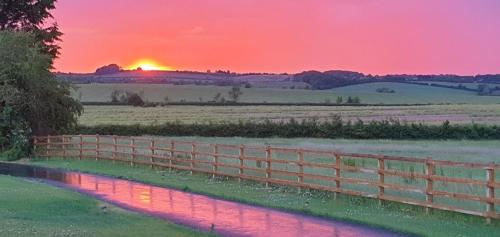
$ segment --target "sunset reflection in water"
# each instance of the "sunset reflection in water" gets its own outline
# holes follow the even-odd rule
[[[58,171],[39,170],[34,172],[35,177],[61,182],[62,186],[95,196],[102,200],[124,208],[149,214],[169,220],[176,223],[185,225],[206,231],[214,224],[216,233],[223,236],[340,236],[344,237],[357,236],[400,236],[395,234],[381,230],[368,228],[357,225],[290,213],[226,201],[170,189],[152,186],[135,182],[72,172],[63,173]]]

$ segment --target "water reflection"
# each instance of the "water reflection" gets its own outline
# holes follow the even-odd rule
[[[170,189],[157,187],[129,181],[73,172],[65,172],[35,168],[31,168],[29,172],[25,172],[20,176],[29,176],[47,180],[51,183],[89,194],[108,202],[129,209],[146,213],[169,220],[173,222],[186,225],[207,231],[210,230],[210,226],[214,224],[216,233],[223,236],[334,236],[348,237],[353,236],[400,236],[395,234],[381,230],[368,228],[357,225],[294,214],[210,198],[205,196],[187,193]]]

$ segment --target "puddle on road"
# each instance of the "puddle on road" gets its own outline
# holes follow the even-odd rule
[[[215,233],[221,236],[273,236],[277,237],[310,236],[331,236],[338,237],[371,236],[402,236],[388,231],[354,224],[296,214],[216,199],[205,196],[130,181],[74,172],[66,172],[58,170],[24,165],[0,163],[0,174],[34,178],[44,180],[48,183],[69,189],[88,194],[106,202],[131,210],[159,217],[175,223],[184,225],[209,232],[213,223]]]

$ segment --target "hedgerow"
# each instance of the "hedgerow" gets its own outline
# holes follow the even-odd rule
[[[472,124],[465,125],[451,124],[447,121],[440,125],[434,125],[419,123],[405,123],[395,120],[364,122],[360,120],[356,122],[343,122],[339,117],[326,121],[320,121],[315,119],[300,121],[292,120],[285,122],[274,122],[268,120],[264,122],[239,122],[201,123],[189,124],[178,122],[173,122],[156,125],[111,125],[79,126],[72,132],[76,134],[92,134],[134,136],[148,135],[165,136],[194,136],[227,137],[279,137],[290,138],[299,137],[322,138],[367,139],[413,139],[417,140],[430,139],[500,139],[500,126]]]

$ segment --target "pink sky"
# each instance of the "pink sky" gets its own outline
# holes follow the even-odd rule
[[[181,70],[193,70],[222,69],[240,72],[299,72],[305,70],[319,70],[342,69],[374,74],[406,73],[433,74],[447,73],[468,74],[500,73],[500,1],[494,0],[210,0],[87,0],[83,1],[59,0],[54,15],[64,33],[61,56],[56,62],[57,71],[90,72],[103,65],[113,63],[126,67],[143,58],[152,59],[162,65]]]

